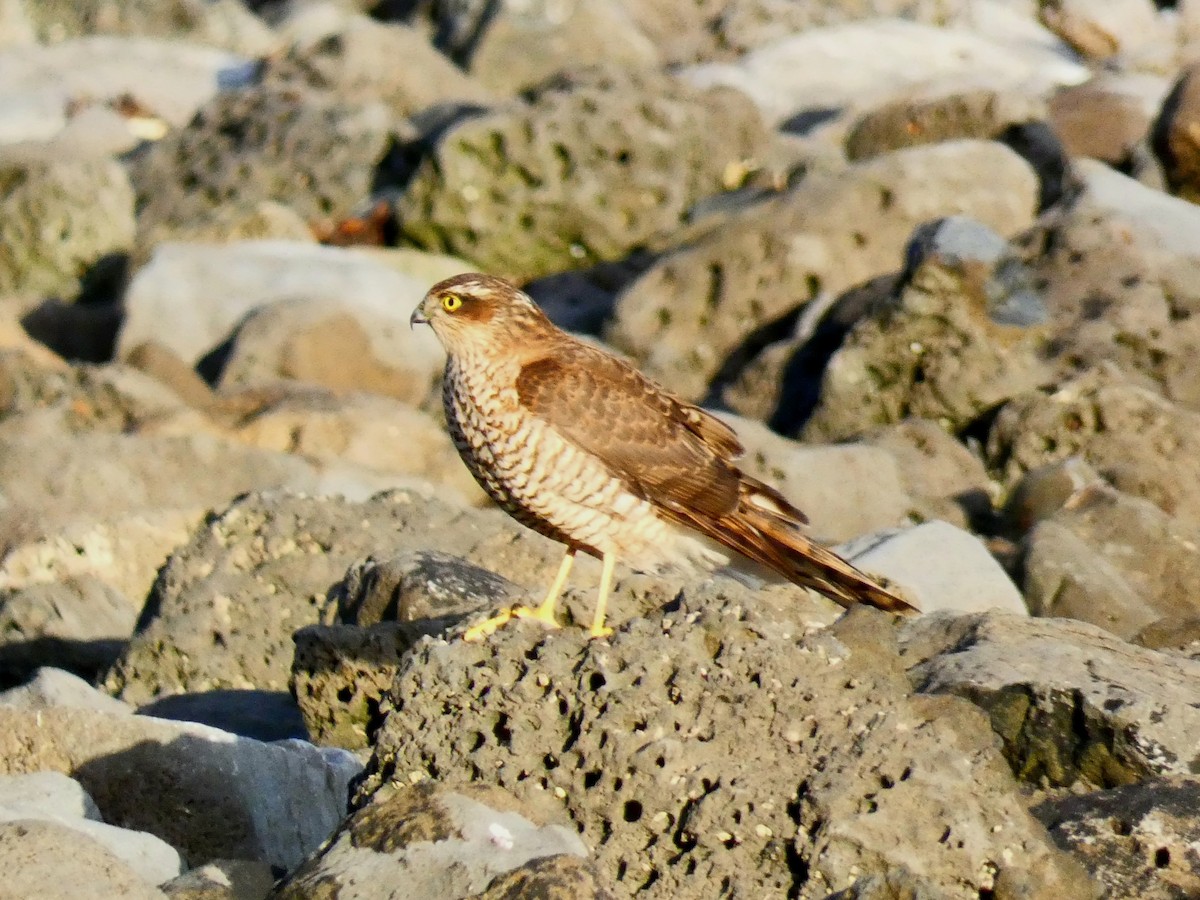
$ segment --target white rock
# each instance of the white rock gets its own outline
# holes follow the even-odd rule
[[[935,80],[955,80],[961,87],[985,87],[1040,94],[1058,85],[1082,83],[1088,78],[1088,69],[1073,60],[1064,47],[1055,48],[1032,42],[1002,43],[968,31],[938,28],[900,20],[881,19],[808,30],[753,50],[736,63],[701,64],[684,69],[681,76],[699,87],[722,85],[739,89],[753,99],[766,117],[777,124],[804,110],[820,110],[853,105],[877,105]]]
[[[38,670],[32,679],[24,684],[0,693],[0,706],[24,709],[43,709],[57,707],[89,709],[117,714],[131,715],[134,711],[129,705],[97,689],[84,680],[73,674],[56,668],[44,667]]]
[[[948,523],[934,520],[912,528],[869,535],[839,546],[838,552],[865,571],[886,577],[922,614],[945,609],[967,612],[979,612],[995,609],[1024,615],[1028,614],[1021,594],[996,560],[976,537]]]
[[[1170,254],[1195,260],[1200,259],[1200,206],[1150,188],[1133,179],[1121,174],[1099,161],[1082,158],[1072,163],[1075,173],[1083,182],[1085,190],[1076,206],[1089,210],[1094,209],[1102,215],[1121,219],[1129,225],[1133,239],[1150,239],[1160,249]]]

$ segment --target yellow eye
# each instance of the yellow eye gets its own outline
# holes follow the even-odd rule
[[[441,304],[444,310],[451,313],[455,312],[462,307],[463,301],[461,297],[455,294],[448,294],[442,297]]]

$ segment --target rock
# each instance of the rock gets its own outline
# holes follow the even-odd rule
[[[306,95],[258,87],[221,93],[200,109],[188,125],[159,141],[135,162],[131,176],[139,199],[138,241],[143,248],[177,236],[177,229],[189,229],[218,211],[229,207],[252,209],[265,200],[288,205],[312,225],[338,221],[370,195],[376,168],[387,151],[391,127],[386,109],[379,105],[336,104]]]
[[[1166,900],[1200,892],[1200,854],[1197,850],[1198,832],[1194,811],[1200,801],[1200,783],[1193,777],[1154,778],[1144,782],[1081,795],[1043,800],[1031,810],[1046,826],[1057,843],[1080,859],[1108,896],[1138,897],[1147,900]]]
[[[515,897],[602,898],[611,896],[599,887],[597,878],[586,863],[587,849],[573,827],[545,822],[503,790],[482,783],[446,789],[423,783],[407,790],[382,790],[344,822],[327,847],[289,876],[273,895],[283,900],[301,900],[317,893],[354,887],[363,900],[383,900],[393,895],[394,885],[401,884],[414,896],[436,900]]]
[[[676,607],[631,623],[605,642],[588,641],[581,632],[504,628],[485,643],[425,641],[407,656],[392,691],[394,706],[380,734],[359,802],[386,783],[406,793],[434,775],[444,791],[485,777],[526,803],[554,798],[576,823],[607,889],[620,896],[700,897],[721,883],[730,894],[822,896],[856,879],[897,869],[919,874],[932,897],[942,892],[985,889],[1019,875],[1072,897],[1088,896],[1086,880],[1033,823],[979,713],[966,703],[910,696],[885,616],[861,609],[824,632],[800,638],[790,604],[740,603],[718,591],[683,593]],[[956,839],[938,841],[948,827]]]
[[[523,281],[566,269],[575,269],[622,257],[634,249],[659,245],[681,226],[691,205],[726,188],[730,169],[770,151],[770,139],[755,111],[735,91],[700,91],[666,74],[611,71],[544,88],[531,103],[464,120],[442,133],[431,155],[421,163],[397,204],[397,217],[404,237],[417,246],[464,255],[486,271]],[[585,207],[577,201],[582,196],[604,198]]]
[[[407,318],[433,280],[417,279],[381,261],[386,258],[348,250],[266,240],[225,247],[170,243],[159,248],[149,264],[134,278],[125,299],[126,317],[118,340],[117,355],[126,357],[138,346],[154,339],[191,365],[216,349],[252,311],[283,301],[311,304],[313,309],[346,310],[345,297],[352,296],[370,325],[391,322],[382,345],[401,349],[409,371],[421,371],[427,380],[441,364],[441,351],[432,335],[408,329]],[[276,354],[284,351],[265,339],[259,349]],[[241,359],[238,368],[245,373],[253,370],[251,360]],[[268,319],[259,325],[268,331]],[[293,332],[291,341],[301,337]]]
[[[1005,43],[979,34],[893,19],[884,19],[812,29],[782,38],[753,50],[733,64],[704,64],[683,69],[681,76],[700,87],[727,86],[748,94],[771,123],[778,125],[805,112],[836,109],[852,104],[879,105],[902,94],[916,84],[938,81],[998,90],[1015,89],[1034,94],[1058,85],[1084,82],[1087,70],[1066,58],[1056,49],[1028,41]]]
[[[1153,116],[1162,97],[1157,78],[1131,76],[1100,76],[1080,85],[1067,87],[1055,93],[1049,103],[1049,119],[1069,155],[1089,157],[1119,168],[1128,165],[1135,150],[1149,135]]]
[[[417,29],[394,22],[382,23],[363,15],[356,15],[305,30],[294,20],[289,27],[306,31],[294,40],[286,53],[265,62],[262,80],[272,87],[326,92],[354,103],[378,101],[387,105],[397,118],[415,115],[438,103],[492,104],[494,95],[434,49]],[[397,60],[405,60],[405,66],[394,65]]]
[[[993,486],[980,455],[960,442],[939,424],[926,419],[910,418],[893,425],[881,427],[863,436],[864,444],[886,451],[897,467],[901,485],[911,500],[911,507],[920,519],[941,519],[961,528],[991,521]]]
[[[357,393],[344,397],[325,392],[294,393],[247,416],[229,430],[230,436],[258,448],[295,454],[331,465],[343,462],[380,473],[394,487],[415,486],[426,481],[438,484],[444,500],[479,506],[492,504],[459,458],[443,422],[422,411],[383,397]],[[441,404],[439,395],[428,399],[425,405]],[[406,385],[414,390],[419,381]]]
[[[270,866],[264,863],[244,860],[216,860],[191,870],[161,885],[161,890],[172,900],[265,900],[273,887],[275,879]]]
[[[143,122],[156,126],[183,127],[203,104],[216,96],[219,88],[248,83],[254,70],[247,58],[187,41],[99,35],[47,44],[5,48],[2,53],[5,84],[0,96],[0,109],[6,109],[7,126],[3,131],[3,143],[54,136],[66,123],[66,112],[83,97],[98,105],[119,107],[122,98],[129,97]],[[29,121],[30,108],[36,111],[36,119]],[[22,115],[8,117],[14,109]]]
[[[179,40],[190,39],[201,45],[216,47],[250,56],[267,55],[277,43],[268,26],[244,6],[232,0],[173,0],[163,3],[152,0],[135,0],[114,6],[101,0],[51,0],[51,2],[24,3],[39,41],[49,43],[93,34],[136,35]]]
[[[163,900],[166,894],[144,881],[138,873],[98,843],[61,824],[38,821],[19,821],[0,824],[0,863],[5,873],[4,894],[13,898],[39,897],[48,900],[66,900],[86,896],[104,900],[122,898],[133,900]]]
[[[0,706],[22,709],[72,708],[89,709],[112,714],[132,714],[132,707],[96,689],[89,683],[75,675],[58,669],[43,667],[26,683],[0,693]]]
[[[996,609],[1020,615],[1027,614],[1026,606],[1016,586],[978,538],[946,522],[931,521],[903,530],[868,535],[840,546],[837,551],[865,571],[882,576],[922,613],[931,613],[941,609],[974,612]]]
[[[922,617],[907,624],[902,639],[910,664],[910,676],[920,692],[961,695],[987,711],[1010,765],[1021,780],[1053,786],[1110,787],[1134,783],[1157,775],[1188,774],[1197,763],[1196,732],[1200,715],[1197,692],[1200,663],[1130,645],[1095,626],[1066,619],[1023,618],[994,612],[960,618]]]
[[[0,823],[38,821],[47,821],[63,825],[96,842],[126,864],[151,886],[166,881],[179,875],[183,864],[178,852],[168,844],[151,835],[105,824],[96,805],[77,782],[62,774],[47,771],[24,775],[0,776]]]
[[[368,555],[434,549],[485,563],[499,574],[540,585],[549,578],[560,555],[559,546],[519,527],[500,511],[465,510],[413,492],[397,491],[360,503],[275,494],[248,495],[205,525],[167,561],[143,612],[143,627],[107,678],[107,689],[128,701],[140,704],[166,694],[227,689],[286,690],[292,655],[292,632],[318,622],[328,592],[340,582],[351,563]]]
[[[38,667],[50,665],[91,676],[108,668],[120,654],[136,623],[138,609],[135,602],[98,580],[69,578],[61,582],[31,585],[21,589],[0,591],[0,685],[20,684]]]
[[[338,622],[351,624],[311,625],[297,631],[289,687],[300,706],[308,734],[318,744],[353,750],[369,749],[382,720],[385,700],[403,656],[425,635],[441,635],[468,615],[516,601],[522,592],[517,585],[461,559],[436,552],[419,551],[381,560],[369,559],[350,567],[343,582],[330,592],[336,597]]]
[[[1010,483],[1017,481],[1024,472],[1070,458],[1081,458],[1097,471],[1105,481],[1125,493],[1147,499],[1188,527],[1200,527],[1200,495],[1189,489],[1196,481],[1190,472],[1200,438],[1200,414],[1183,408],[1130,381],[1114,366],[1102,366],[1060,385],[1056,390],[1032,392],[1013,399],[1000,411],[989,433],[987,451],[988,463]]]
[[[1099,474],[1080,457],[1070,457],[1026,472],[1010,493],[1004,509],[1004,516],[1011,534],[1021,536],[1039,523],[1051,517],[1085,489],[1103,482]]]
[[[1022,269],[1010,259],[1004,239],[986,227],[965,217],[950,217],[918,230],[909,249],[909,274],[894,300],[858,322],[832,357],[823,378],[819,403],[804,427],[803,434],[808,440],[846,440],[877,426],[915,417],[931,419],[954,431],[960,431],[1007,400],[1052,378],[1041,357],[1046,338],[1045,311]]]
[[[1129,641],[1160,617],[1181,620],[1200,616],[1200,607],[1192,586],[1200,575],[1200,532],[1171,518],[1148,500],[1128,496],[1098,484],[1080,491],[1046,523],[1057,527],[1045,529],[1041,525],[1029,536],[1026,557],[1026,592],[1033,614],[1067,616],[1094,623]],[[1079,542],[1063,538],[1062,528]],[[1087,588],[1104,585],[1095,593]],[[1117,599],[1116,605],[1105,601],[1110,597]]]
[[[1118,56],[1134,61],[1158,60],[1169,65],[1170,57],[1160,49],[1156,54],[1154,44],[1171,44],[1172,38],[1164,24],[1160,22],[1155,4],[1148,0],[1041,0],[1038,5],[1039,20],[1085,58],[1096,60],[1106,60]]]
[[[866,113],[855,122],[846,138],[845,149],[850,160],[865,159],[898,149],[958,139],[1001,139],[1008,128],[1045,117],[1045,103],[1022,92],[979,89],[926,97],[919,92],[914,97],[893,101]]]
[[[500,94],[509,95],[531,88],[564,70],[576,70],[592,65],[608,65],[632,70],[660,68],[657,46],[637,27],[627,3],[617,0],[593,0],[552,6],[503,2],[497,10],[486,15],[486,22],[480,30],[451,29],[469,35],[470,47],[450,46],[457,57],[466,59],[468,71],[483,84]]]
[[[138,708],[137,714],[162,719],[203,724],[236,735],[266,742],[309,738],[304,722],[293,696],[281,691],[241,690],[215,690],[199,693],[185,693],[166,696]]]
[[[796,188],[736,215],[711,234],[665,256],[621,294],[606,339],[636,359],[643,370],[690,400],[704,397],[709,382],[755,330],[774,324],[819,296],[838,296],[859,284],[902,267],[905,249],[916,226],[945,215],[969,215],[1005,235],[1029,227],[1037,205],[1037,179],[1027,163],[1007,148],[991,142],[962,141],[898,151],[852,167],[842,174],[805,178]]]
[[[1184,199],[1194,202],[1200,200],[1200,144],[1195,135],[1200,112],[1200,69],[1194,66],[1184,70],[1165,99],[1157,121],[1154,126],[1154,147],[1163,167],[1169,189]]]
[[[201,725],[76,709],[21,710],[4,708],[0,710],[0,770],[13,775],[37,771],[69,771],[93,799],[107,823],[155,835],[180,850],[195,865],[216,858],[258,859],[285,868],[293,867],[325,841],[345,812],[348,782],[360,768],[347,753],[319,749],[300,740],[264,744]]]
[[[893,527],[906,522],[913,503],[904,488],[895,458],[885,450],[860,444],[816,446],[802,445],[773,433],[763,424],[724,414],[723,419],[735,429],[747,452],[738,463],[746,472],[776,488],[802,509],[809,518],[811,531],[823,540],[832,541],[846,540],[877,529]]]
[[[132,244],[134,229],[134,196],[127,177],[119,165],[107,159],[0,169],[0,242],[7,248],[0,264],[0,293],[26,293],[37,296],[56,295],[72,297],[80,290],[81,275],[110,256],[127,253]]]

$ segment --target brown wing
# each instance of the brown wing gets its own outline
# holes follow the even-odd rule
[[[561,435],[602,460],[618,476],[629,482],[633,491],[661,507],[684,506],[704,515],[720,516],[731,512],[738,504],[740,474],[731,461],[743,451],[733,431],[711,415],[664,392],[630,366],[594,348],[582,344],[560,345],[555,354],[524,365],[516,385],[521,404],[549,424]]]

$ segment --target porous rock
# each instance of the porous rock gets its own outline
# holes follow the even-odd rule
[[[701,92],[666,74],[611,72],[545,88],[530,104],[463,121],[442,134],[430,157],[420,165],[396,206],[403,235],[418,246],[464,255],[487,271],[524,281],[565,269],[580,268],[662,242],[683,223],[686,212],[698,199],[722,192],[729,167],[769,151],[770,139],[752,106],[734,91]],[[585,205],[578,200],[585,196],[596,201]]]
[[[134,196],[127,175],[116,162],[109,160],[87,160],[17,167],[0,167],[0,242],[6,249],[0,261],[0,293],[25,293],[37,296],[57,295],[74,298],[88,269],[110,256],[129,252],[134,237]]]
[[[396,491],[361,502],[273,493],[247,495],[200,528],[166,563],[143,611],[142,627],[107,679],[108,690],[138,704],[163,694],[221,688],[286,690],[292,655],[292,632],[320,621],[327,594],[339,583],[351,563],[368,555],[434,548],[481,562],[502,575],[535,584],[549,577],[560,554],[555,544],[521,528],[500,512],[463,509],[412,491]]]
[[[156,143],[134,166],[132,177],[139,201],[138,233],[141,245],[150,245],[171,237],[176,226],[188,226],[227,206],[252,208],[265,199],[288,205],[312,224],[338,220],[369,196],[376,167],[386,153],[390,124],[381,106],[333,104],[298,93],[251,88],[224,92],[203,106],[187,126]]]
[[[1200,890],[1200,831],[1194,811],[1200,806],[1200,782],[1194,777],[1175,776],[1074,796],[1045,799],[1031,809],[1046,826],[1057,843],[1077,857],[1111,897],[1136,897],[1148,900],[1169,900],[1196,895]]]
[[[794,604],[763,601],[747,604],[715,582],[682,593],[674,606],[630,623],[607,641],[590,641],[580,632],[504,628],[484,644],[428,640],[409,653],[392,689],[393,708],[381,732],[360,800],[386,783],[402,787],[434,777],[446,788],[482,780],[502,786],[524,802],[549,796],[560,801],[591,848],[601,877],[616,896],[709,897],[715,884],[732,895],[774,893],[821,897],[858,879],[891,869],[911,871],[933,890],[988,890],[1010,876],[1035,878],[1068,896],[1087,896],[1085,880],[1025,812],[1014,783],[976,711],[964,703],[910,696],[886,616],[861,610],[821,633],[806,635]],[[957,840],[940,841],[947,827]]]
[[[1167,655],[1129,644],[1095,626],[1067,619],[1022,618],[998,612],[957,618],[930,616],[907,622],[902,639],[914,683],[922,693],[949,693],[965,697],[989,713],[993,730],[1001,737],[1006,758],[1019,778],[1036,784],[1105,787],[1129,784],[1162,774],[1190,774],[1200,762],[1194,737],[1200,724],[1200,705],[1197,701],[1200,662]]]
[[[38,710],[2,708],[0,712],[0,771],[11,775],[42,771],[68,772],[85,788],[108,824],[153,834],[180,850],[192,865],[214,858],[258,859],[286,869],[296,865],[324,841],[345,813],[348,783],[361,768],[343,751],[322,750],[302,741],[263,743],[200,725],[88,710],[55,708]]]
[[[1056,389],[1022,394],[1004,405],[988,435],[987,460],[1010,484],[1018,480],[1024,472],[1073,457],[1082,458],[1115,488],[1134,496],[1145,498],[1190,528],[1200,525],[1200,495],[1191,489],[1200,477],[1200,460],[1195,449],[1200,441],[1200,414],[1167,400],[1153,390],[1131,381],[1116,366],[1104,365],[1059,385]]]
[[[468,897],[489,900],[511,897],[598,900],[611,896],[597,886],[597,878],[585,861],[588,852],[576,830],[566,822],[550,822],[497,787],[481,784],[440,787],[427,783],[406,789],[384,788],[344,822],[325,849],[295,872],[271,895],[282,900],[301,900],[319,893],[350,889],[363,900],[383,900],[393,895],[394,886],[402,883],[412,895],[433,900],[457,900]]]
[[[1001,144],[977,141],[959,141],[898,151],[855,165],[843,173],[806,178],[790,191],[735,215],[719,229],[662,258],[619,296],[615,316],[605,336],[619,349],[634,357],[645,371],[688,399],[704,397],[710,380],[753,332],[782,319],[821,295],[836,296],[865,281],[903,268],[905,248],[918,225],[946,215],[964,214],[1006,235],[1029,226],[1037,204],[1037,178],[1026,162]]]
[[[997,233],[965,217],[950,217],[918,230],[909,249],[910,274],[895,299],[858,322],[832,357],[823,377],[820,400],[802,432],[810,440],[845,440],[882,424],[891,424],[909,417],[934,419],[955,432],[1020,393],[1043,384],[1052,377],[1040,358],[1046,338],[1046,312],[1021,270],[1008,262],[1005,242]]]

